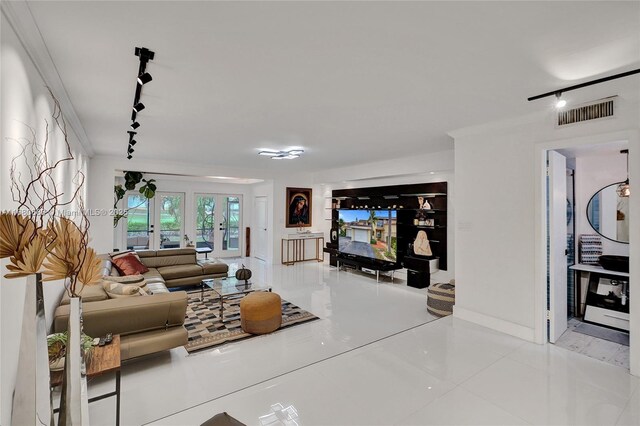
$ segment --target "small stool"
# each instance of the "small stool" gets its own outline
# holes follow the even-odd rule
[[[430,286],[427,291],[427,308],[428,312],[435,316],[440,317],[451,315],[453,312],[453,307],[455,303],[455,281],[451,279],[450,283],[437,283]]]
[[[281,298],[278,294],[271,292],[253,292],[244,297],[240,303],[240,308],[241,326],[244,332],[252,334],[265,334],[270,333],[276,330],[281,326],[282,320],[282,315]]]

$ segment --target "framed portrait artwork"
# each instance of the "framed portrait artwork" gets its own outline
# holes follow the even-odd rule
[[[312,226],[312,188],[292,188],[286,187],[286,228],[299,227],[308,227]]]

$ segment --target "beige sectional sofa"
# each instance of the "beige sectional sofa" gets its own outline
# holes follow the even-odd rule
[[[185,345],[189,339],[184,324],[187,305],[187,293],[183,291],[169,292],[167,288],[199,284],[203,279],[227,276],[228,265],[213,260],[205,261],[197,261],[195,248],[178,249],[148,250],[137,252],[143,264],[149,268],[149,272],[144,274],[147,292],[152,295],[110,298],[101,284],[86,287],[82,290],[84,331],[88,336],[99,337],[111,333],[121,335],[121,358],[124,360]],[[53,332],[66,331],[69,313],[69,299],[66,292],[54,314]],[[108,255],[103,255],[103,275],[117,275]]]
[[[162,280],[167,287],[177,287],[194,285],[198,284],[204,279],[227,277],[228,269],[228,265],[222,262],[216,261],[212,259],[206,260],[197,260],[195,248],[181,248],[179,249],[168,249],[136,251],[141,261],[150,270],[144,275],[148,282]]]

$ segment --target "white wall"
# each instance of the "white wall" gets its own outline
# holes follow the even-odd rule
[[[533,341],[543,342],[546,338],[544,330],[546,245],[544,235],[544,179],[542,174],[544,150],[620,140],[629,140],[631,160],[640,149],[637,138],[638,124],[638,102],[621,95],[615,118],[584,123],[560,129],[553,127],[554,112],[550,110],[528,117],[452,132],[455,139],[456,219],[456,303],[454,315]],[[633,245],[640,245],[640,237],[637,228],[631,238],[632,277],[639,277],[640,259]],[[632,373],[640,374],[639,342],[636,330],[632,329]],[[640,223],[640,209],[636,200],[632,200],[631,222]],[[640,186],[639,175],[633,172],[634,165],[631,172],[631,186]],[[640,313],[640,304],[631,307],[633,325]],[[637,279],[631,278],[632,286],[640,284]]]
[[[52,103],[44,81],[9,24],[3,12],[1,23],[1,102],[2,106],[1,117],[0,184],[0,210],[10,210],[16,207],[9,190],[9,170],[11,159],[18,154],[18,146],[13,140],[29,136],[28,130],[25,124],[37,130],[38,140],[42,141],[45,118],[51,123]],[[0,314],[1,328],[0,351],[1,355],[0,368],[0,424],[9,425],[10,421],[12,394],[16,378],[24,296],[25,279],[15,279],[11,280],[0,278]],[[68,192],[71,188],[71,178],[76,170],[86,171],[89,160],[81,146],[72,126],[68,126],[69,137],[76,160],[71,165],[67,165],[55,176],[58,186]],[[45,296],[45,310],[47,319],[50,325],[54,308],[57,304],[63,290],[62,282],[48,282],[44,284]],[[53,158],[60,158],[65,148],[61,133],[55,130],[50,136],[48,152]],[[6,273],[7,258],[2,260],[2,276]]]
[[[575,198],[576,222],[576,242],[581,234],[591,234],[595,233],[588,220],[586,214],[587,205],[594,194],[604,187],[625,180],[627,176],[626,156],[619,153],[614,154],[594,156],[580,156],[576,157],[575,180],[576,193]],[[620,243],[602,237],[603,253],[629,256],[629,244]]]

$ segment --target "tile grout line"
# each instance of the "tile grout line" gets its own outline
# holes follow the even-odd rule
[[[211,399],[177,411],[145,423],[143,425],[148,425],[161,420],[168,418],[172,416],[203,405],[234,394],[250,388],[281,377],[329,360],[349,353],[401,334],[412,330],[435,322],[446,317],[443,317],[415,325],[406,329],[402,330],[350,349],[345,351],[311,363],[301,366],[289,371],[278,374],[274,376],[243,387],[227,393]]]

